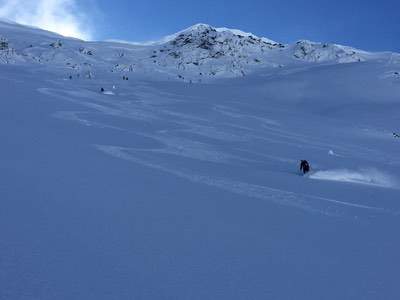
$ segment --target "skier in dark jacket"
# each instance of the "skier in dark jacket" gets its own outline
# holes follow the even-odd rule
[[[303,160],[301,160],[300,169],[301,172],[302,170],[303,174],[304,174],[308,173],[310,170],[310,166],[308,162],[309,161]]]

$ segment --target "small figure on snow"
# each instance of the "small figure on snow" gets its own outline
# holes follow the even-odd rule
[[[308,174],[306,173],[310,172],[310,165],[307,160],[301,160],[300,167],[300,171],[304,172],[302,173],[304,174]]]
[[[2,38],[0,38],[0,50],[8,50],[9,48],[9,44],[7,40],[8,39]]]
[[[101,93],[104,93],[105,91],[103,87],[100,89]]]

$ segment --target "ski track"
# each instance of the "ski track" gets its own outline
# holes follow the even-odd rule
[[[197,174],[188,170],[181,170],[176,167],[153,162],[151,158],[134,149],[108,145],[94,145],[97,149],[105,153],[114,157],[135,163],[157,170],[171,174],[177,177],[185,179],[195,183],[203,184],[248,197],[268,201],[276,204],[298,208],[310,213],[316,213],[332,217],[357,218],[365,216],[365,210],[373,214],[368,216],[372,218],[374,214],[389,214],[394,215],[397,213],[382,208],[363,205],[340,201],[323,197],[301,194],[263,186],[222,178]]]

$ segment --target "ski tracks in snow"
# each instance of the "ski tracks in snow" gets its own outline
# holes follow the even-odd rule
[[[248,145],[249,142],[256,143],[260,141],[271,143],[286,144],[290,147],[295,146],[301,148],[306,147],[311,149],[324,150],[333,148],[346,152],[351,153],[353,149],[347,149],[313,139],[308,139],[304,136],[284,129],[279,122],[271,119],[257,117],[223,106],[212,106],[211,111],[217,114],[210,119],[202,115],[181,112],[168,106],[168,100],[160,99],[161,103],[154,99],[149,100],[137,98],[141,101],[123,101],[115,96],[112,101],[88,90],[72,91],[44,88],[40,88],[38,92],[66,100],[85,107],[88,111],[61,111],[54,114],[56,118],[77,122],[85,126],[111,129],[131,133],[152,139],[158,143],[158,148],[129,148],[106,144],[96,145],[97,149],[109,155],[135,163],[182,178],[194,183],[202,184],[247,197],[268,201],[272,203],[298,208],[311,213],[350,218],[365,216],[373,217],[377,214],[397,214],[387,209],[346,202],[319,196],[302,194],[224,177],[216,176],[211,168],[207,171],[199,172],[194,165],[189,164],[184,167],[179,167],[164,157],[188,158],[198,162],[203,162],[219,164],[262,163],[268,161],[293,166],[297,160],[272,153],[260,152]],[[134,128],[117,126],[103,120],[99,121],[99,116],[108,116],[134,120],[140,122],[147,123],[155,121],[161,123],[160,128],[139,131]],[[252,159],[244,153],[259,157],[259,160]],[[198,141],[194,136],[203,137],[203,141]],[[304,144],[304,140],[308,140],[308,144]],[[175,106],[177,101],[171,101]],[[223,117],[218,118],[218,114]]]
[[[198,183],[213,187],[236,194],[248,197],[262,200],[281,205],[298,208],[308,212],[321,214],[329,216],[351,218],[361,218],[367,216],[372,217],[377,214],[396,214],[383,208],[375,207],[340,201],[323,197],[302,194],[244,182],[207,175],[198,174],[188,169],[178,168],[172,164],[168,164],[168,162],[155,162],[154,155],[133,149],[108,145],[96,145],[97,149],[111,156],[138,164],[185,179],[193,183]]]

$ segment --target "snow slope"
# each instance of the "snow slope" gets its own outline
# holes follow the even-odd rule
[[[240,37],[226,30],[213,30],[204,25],[189,29],[162,44],[142,46],[113,43],[90,43],[63,38],[54,34],[1,22],[0,35],[7,39],[7,48],[0,51],[5,58],[0,66],[0,140],[0,299],[336,299],[397,299],[400,295],[398,287],[400,240],[396,231],[400,224],[400,140],[392,134],[399,131],[400,88],[398,54],[390,53],[372,54],[340,46],[303,42],[293,45],[270,44],[264,39],[254,41],[248,36]],[[197,59],[218,49],[225,51],[220,58],[206,58],[201,65],[180,69],[172,56],[160,52],[163,48],[182,53],[176,60]],[[208,84],[190,84],[190,80],[200,80],[196,73],[216,66],[226,69],[201,79]],[[299,159],[309,159],[313,170],[309,176],[301,176],[298,171]],[[246,64],[240,53],[253,57],[262,53],[263,44],[266,62]],[[308,54],[297,58],[293,56],[302,44]],[[156,64],[145,57],[157,50]],[[341,54],[353,52],[356,59],[350,61]],[[240,67],[227,67],[232,60],[240,60]],[[218,40],[226,38],[232,40],[220,46]],[[201,49],[202,43],[212,49]]]

